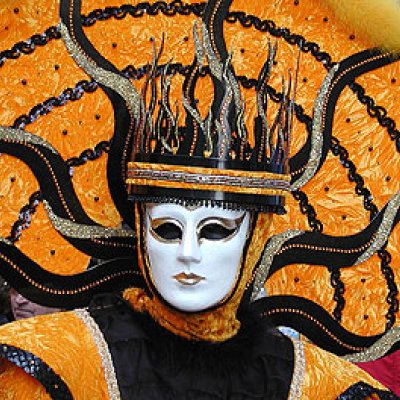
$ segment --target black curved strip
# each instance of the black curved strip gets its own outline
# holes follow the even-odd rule
[[[206,4],[202,19],[205,24],[207,25],[209,32],[215,40],[213,44],[216,48],[217,56],[221,56],[221,60],[226,60],[228,56],[228,52],[227,51],[223,33],[223,23],[226,18],[228,14],[228,11],[232,3],[232,0],[221,1],[217,0],[209,0]]]
[[[400,399],[399,397],[392,392],[384,390],[377,389],[366,383],[361,381],[353,385],[340,395],[337,398],[337,400],[357,400],[370,399],[375,398],[373,399],[388,400],[396,400]]]
[[[122,290],[129,287],[143,287],[144,283],[138,268],[134,253],[131,257],[118,258],[102,263],[93,268],[81,273],[72,275],[62,275],[50,273],[25,255],[15,247],[0,242],[0,275],[14,288],[28,298],[37,303],[57,307],[70,309],[87,306],[94,294],[102,292],[109,292]]]
[[[352,266],[358,258],[367,248],[369,243],[373,238],[382,221],[383,216],[387,206],[385,206],[368,226],[363,230],[355,235],[345,236],[333,236],[327,235],[317,232],[308,232],[287,241],[284,245],[280,254],[276,255],[271,266],[270,275],[287,265],[294,264],[299,264],[324,265],[332,269]],[[397,211],[393,224],[392,231],[400,219],[400,207]]]
[[[333,137],[332,138],[330,149],[332,153],[340,159],[342,166],[348,170],[348,177],[349,181],[355,183],[355,193],[359,196],[363,196],[363,205],[366,210],[370,212],[370,218],[372,219],[378,212],[378,207],[374,204],[372,195],[370,191],[364,185],[364,180],[361,175],[357,173],[357,168],[353,162],[349,159],[349,155],[347,150],[342,146],[337,138]]]
[[[13,45],[11,49],[0,51],[0,67],[2,67],[7,59],[17,59],[23,54],[29,54],[33,53],[38,46],[43,47],[51,41],[57,39],[61,37],[60,33],[57,31],[57,27],[51,25],[44,33],[40,34],[35,34],[25,41],[21,41]]]
[[[0,356],[24,370],[24,372],[31,376],[43,385],[44,388],[53,400],[73,400],[73,397],[68,387],[59,375],[55,373],[51,367],[38,357],[31,353],[20,348],[3,343],[4,344],[0,344]]]
[[[381,127],[385,128],[389,134],[391,140],[395,141],[396,147],[397,152],[400,152],[400,131],[396,127],[396,123],[392,118],[387,115],[387,110],[383,106],[377,105],[374,99],[366,94],[364,88],[359,84],[355,82],[349,85],[350,89],[356,94],[358,99],[361,103],[366,105],[367,111],[370,117],[377,119],[377,120]]]
[[[68,213],[69,210],[76,222],[92,225],[95,224],[84,211],[76,195],[71,182],[70,171],[59,154],[53,152],[48,148],[38,144],[27,144],[23,141],[17,141],[0,140],[2,147],[2,153],[8,154],[18,158],[27,164],[30,168],[39,182],[43,198],[48,201],[56,214],[63,218],[71,219]],[[51,178],[54,173],[55,179]]]
[[[270,318],[276,326],[287,326],[292,328],[309,338],[313,343],[326,350],[341,356],[366,350],[382,337],[383,333],[379,335],[367,336],[356,335],[347,330],[338,322],[323,308],[319,305],[308,299],[296,296],[271,296],[260,299],[251,305],[251,309],[265,317]]]
[[[363,196],[363,206],[369,213],[372,220],[378,212],[378,209],[374,202],[370,191],[364,185],[364,179],[357,173],[357,169],[353,162],[349,158],[348,151],[342,146],[337,138],[332,137],[331,150],[334,155],[339,157],[342,166],[348,170],[348,178],[350,181],[355,183],[355,193],[359,196]],[[392,268],[390,267],[391,255],[386,248],[379,250],[378,255],[381,260],[381,270],[386,282],[388,289],[388,294],[386,297],[386,301],[388,305],[388,310],[386,316],[387,323],[386,324],[387,329],[390,329],[394,324],[396,320],[396,314],[399,308],[398,289]],[[340,294],[341,288],[340,289],[340,280],[335,280],[339,285],[339,286],[335,287],[335,295],[339,300],[336,308],[334,312],[337,316],[341,315],[341,311],[344,299]],[[332,275],[338,272],[331,271]],[[331,278],[332,283],[335,278]]]
[[[50,97],[42,103],[36,105],[26,114],[21,115],[17,118],[15,120],[12,126],[15,128],[24,129],[28,125],[34,122],[40,117],[48,114],[56,107],[61,107],[65,105],[70,101],[76,101],[82,98],[85,92],[86,93],[94,92],[98,86],[96,82],[92,81],[82,80],[76,84],[73,88],[67,88],[57,97]]]
[[[29,202],[20,209],[17,221],[13,224],[10,235],[7,239],[8,240],[13,243],[17,242],[20,238],[23,230],[29,228],[32,217],[35,213],[38,206],[42,201],[42,199],[40,191],[35,191],[29,198]]]
[[[340,322],[342,321],[342,312],[345,306],[345,297],[344,299],[345,287],[343,282],[341,279],[341,270],[338,268],[328,268],[331,275],[330,280],[331,285],[334,290],[333,299],[336,303],[335,307],[333,311],[333,315],[336,320]]]
[[[140,3],[136,6],[130,5],[124,5],[120,7],[107,7],[105,10],[97,9],[91,12],[86,16],[82,15],[82,22],[84,26],[91,26],[99,20],[104,21],[111,18],[120,19],[125,18],[128,14],[135,18],[145,15],[155,16],[159,14],[159,11],[166,15],[174,15],[178,13],[181,15],[188,15],[193,14],[200,17],[203,14],[205,3],[199,3],[186,5],[178,1],[170,3],[162,2],[157,2],[153,5],[149,3]],[[255,16],[246,14],[243,12],[232,11],[227,16],[226,21],[232,23],[239,22],[245,28],[252,26],[261,32],[268,32],[273,36],[280,38],[281,37],[290,44],[296,44],[304,53],[311,53],[317,61],[322,62],[325,67],[330,68],[333,64],[329,54],[321,50],[317,43],[307,41],[303,36],[297,34],[293,34],[286,28],[277,28],[275,23],[270,20],[262,20]],[[387,116],[387,112],[382,106],[376,105],[374,100],[369,96],[365,95],[365,89],[360,85],[356,83],[348,85],[357,96],[361,103],[366,104],[368,113],[372,118],[377,118],[379,123],[382,127],[386,128],[392,140],[396,142],[396,148],[400,153],[400,134],[393,119]],[[61,38],[56,26],[52,26],[43,33],[39,35],[35,35],[24,42],[19,42],[9,50],[5,50],[0,53],[0,68],[4,63],[6,59],[16,59],[22,54],[31,54],[35,49],[37,44],[41,46],[48,43],[50,40]]]
[[[399,60],[400,55],[389,54],[383,54],[380,49],[374,48],[357,53],[343,60],[339,64],[339,68],[334,77],[332,82],[331,89],[326,105],[326,112],[323,130],[324,143],[318,169],[319,170],[326,158],[331,142],[332,128],[335,112],[336,104],[344,88],[355,80],[359,76],[373,70],[390,64]],[[300,171],[307,162],[311,147],[311,136],[308,136],[306,143],[290,160],[290,171]],[[299,173],[293,176],[292,183],[296,182],[302,174]]]
[[[221,0],[209,0],[206,4],[202,18],[202,21],[207,28],[207,34],[211,43],[212,50],[220,65],[224,66],[228,58],[228,52],[226,46],[223,27],[226,17],[233,0],[219,1]],[[212,80],[214,89],[211,110],[212,115],[217,119],[222,116],[221,110],[227,92],[226,83],[211,73],[210,75]],[[233,128],[234,122],[237,117],[234,107],[235,100],[231,99],[224,106],[227,110],[226,116],[227,122],[229,126],[228,131],[228,138],[231,134],[230,132]],[[216,142],[220,143],[223,139],[221,133],[216,130],[218,138]],[[229,72],[234,74],[232,65],[228,66]],[[216,156],[217,146],[214,146],[213,152]],[[212,130],[216,129],[213,122]],[[229,158],[229,154],[224,156]],[[195,100],[193,96],[192,101]]]
[[[39,145],[28,145],[22,142],[11,142],[0,140],[2,147],[2,152],[16,157],[25,162],[30,168],[39,182],[42,198],[47,200],[55,213],[60,217],[85,225],[96,226],[100,226],[87,215],[81,205],[73,187],[69,170],[60,155],[54,153],[46,147]],[[95,240],[77,239],[73,239],[67,236],[63,235],[64,238],[71,243],[78,249],[86,254],[100,258],[111,258],[129,255],[134,247],[132,239],[114,237],[102,239],[104,245],[102,249],[95,245]]]
[[[132,134],[133,126],[138,121],[134,121],[127,104],[117,93],[103,85],[99,85],[111,101],[114,112],[114,133],[108,159],[107,166],[108,182],[111,196],[115,205],[123,220],[130,226],[134,226],[134,217],[131,209],[131,205],[127,199],[127,194],[125,182],[126,174],[126,165],[130,156],[126,149],[131,149],[133,138],[129,136]],[[81,0],[62,0],[60,6],[60,15],[62,20],[69,30],[72,36],[76,38],[78,44],[86,55],[94,61],[100,67],[116,74],[123,75],[116,67],[99,54],[87,38],[83,31],[80,11],[81,9]]]

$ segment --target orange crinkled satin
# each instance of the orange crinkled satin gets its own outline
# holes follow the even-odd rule
[[[50,395],[45,390],[43,386],[34,378],[27,374],[20,368],[9,362],[2,360],[0,366],[0,398],[6,400],[32,399],[39,400],[51,400]]]
[[[330,400],[336,399],[338,395],[342,393],[351,386],[359,382],[364,382],[372,386],[377,389],[386,389],[380,384],[371,377],[371,376],[354,365],[335,356],[311,344],[306,344],[304,347],[305,353],[306,371],[303,382],[301,398],[303,400],[319,399]]]
[[[193,60],[192,16],[169,16],[161,15],[101,21],[84,30],[102,54],[121,69],[131,63],[136,67],[144,65],[151,59],[151,37],[159,45],[163,32],[165,36],[165,49],[161,64],[173,57],[173,62],[189,63]],[[345,148],[373,196],[376,205],[381,208],[399,188],[398,174],[400,159],[387,131],[371,118],[351,90],[346,87],[340,98],[335,116],[333,134]],[[60,40],[52,40],[48,45],[37,48],[31,55],[22,55],[16,60],[6,60],[0,71],[0,124],[12,125],[15,119],[39,103],[88,78],[73,62]],[[277,24],[320,44],[321,51],[327,51],[336,62],[364,48],[368,45],[351,31],[351,27],[335,23],[335,17],[322,1],[314,0],[249,1],[234,0],[232,9],[256,15],[262,19],[272,19]],[[82,99],[55,109],[49,114],[28,125],[26,129],[45,138],[58,150],[65,159],[79,155],[82,151],[110,138],[113,132],[113,112],[109,101],[101,90],[83,95]],[[351,235],[363,229],[369,223],[369,213],[363,208],[363,199],[354,192],[355,185],[348,180],[347,171],[330,152],[324,165],[316,176],[304,189],[328,235]],[[367,335],[383,332],[385,324],[387,286],[380,270],[380,259],[375,256],[361,265],[341,271],[346,290],[342,324],[358,334]],[[75,249],[54,231],[43,208],[39,206],[29,229],[25,230],[17,246],[32,259],[48,270],[72,275],[86,268],[89,258]],[[2,50],[58,24],[58,2],[53,0],[32,1],[18,0],[11,2],[0,0],[0,41]],[[3,237],[8,236],[21,208],[28,203],[29,196],[39,188],[33,175],[23,163],[7,155],[0,155],[0,232]],[[103,155],[100,159],[75,168],[73,183],[79,198],[88,214],[99,223],[114,227],[121,222],[108,191],[105,170],[107,155]],[[268,294],[291,294],[305,296],[333,311],[335,305],[329,275],[324,266],[291,265],[274,274],[267,283]],[[256,78],[265,58],[270,35],[256,31],[253,27],[245,29],[238,23],[228,23],[225,28],[228,47],[233,49],[233,63],[238,74]],[[388,114],[399,126],[398,103],[400,96],[400,66],[398,62],[356,79],[366,88],[366,93],[387,110]],[[327,70],[309,53],[301,55],[297,101],[311,116],[313,102]],[[274,219],[271,231],[278,233],[290,228],[308,229],[307,221],[294,198],[287,200],[288,214]],[[294,67],[298,50],[279,38],[278,61],[270,83],[279,91],[282,74],[287,77],[287,70]],[[391,265],[395,270],[396,281],[399,285],[399,230],[397,226],[389,241],[388,249],[392,257]],[[83,1],[83,13],[108,6],[139,3],[131,0],[119,3],[114,0]],[[304,125],[295,120],[292,153],[301,148],[306,136]],[[251,127],[255,106],[254,91],[245,89],[244,93],[246,101],[247,123]],[[200,107],[204,113],[211,100],[210,90],[206,88],[207,78],[195,92],[201,98]],[[172,81],[171,96],[180,99],[180,77]]]
[[[54,372],[62,378],[70,390],[73,398],[81,400],[90,399],[108,399],[108,393],[101,358],[89,330],[73,312],[54,313],[11,323],[0,328],[0,333],[2,344],[15,346],[34,354],[51,367]],[[47,399],[42,389],[29,378],[27,380],[25,373],[21,374],[14,366],[6,369],[4,373],[0,374],[0,399]],[[40,393],[38,397],[22,396],[32,390]],[[3,387],[7,387],[6,393],[2,396]],[[86,358],[85,354],[91,355]]]

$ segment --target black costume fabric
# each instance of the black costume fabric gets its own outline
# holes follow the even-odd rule
[[[135,313],[130,306],[120,298],[109,295],[99,295],[92,301],[89,310],[102,331],[108,343],[116,372],[122,398],[127,399],[154,400],[158,399],[169,400],[254,400],[258,399],[281,400],[287,399],[293,372],[293,343],[267,322],[255,319],[246,321],[236,337],[222,344],[216,344],[204,342],[192,342],[178,337],[161,328],[148,316]]]

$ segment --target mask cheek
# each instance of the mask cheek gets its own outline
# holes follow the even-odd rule
[[[147,235],[146,251],[148,258],[148,271],[152,281],[156,288],[159,288],[161,282],[170,279],[174,272],[174,266],[176,263],[177,243],[166,244],[158,241],[150,235]]]

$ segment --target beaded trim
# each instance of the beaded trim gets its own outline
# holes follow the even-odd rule
[[[190,189],[202,190],[204,186],[208,185],[213,186],[227,186],[226,190],[230,192],[245,192],[254,193],[253,189],[266,190],[279,190],[288,191],[290,187],[290,176],[286,176],[265,172],[253,172],[230,170],[221,170],[213,168],[203,168],[189,167],[161,164],[155,165],[146,163],[136,162],[130,162],[128,165],[127,184],[143,185],[150,184],[153,186],[166,186],[170,183],[175,186],[176,183],[189,184],[194,184],[198,186]]]
[[[104,337],[101,331],[95,321],[90,315],[86,309],[77,309],[73,312],[81,319],[90,332],[94,340],[95,344],[97,348],[102,361],[102,365],[104,369],[104,375],[108,390],[109,400],[121,400],[121,396],[119,391],[118,384],[112,360],[111,355]]]
[[[56,215],[48,202],[44,199],[43,203],[54,228],[64,236],[71,238],[87,239],[120,237],[124,238],[129,237],[135,238],[135,233],[129,230],[117,228],[112,228],[100,226],[80,224],[58,216]]]
[[[304,342],[297,340],[293,340],[294,350],[294,356],[295,360],[294,365],[294,370],[291,384],[290,389],[288,400],[300,400],[302,393],[302,388],[305,374],[306,364],[304,348]]]
[[[354,354],[350,354],[342,357],[344,359],[352,363],[373,361],[384,356],[390,349],[394,344],[400,342],[400,327],[394,327],[381,338],[365,351]]]

